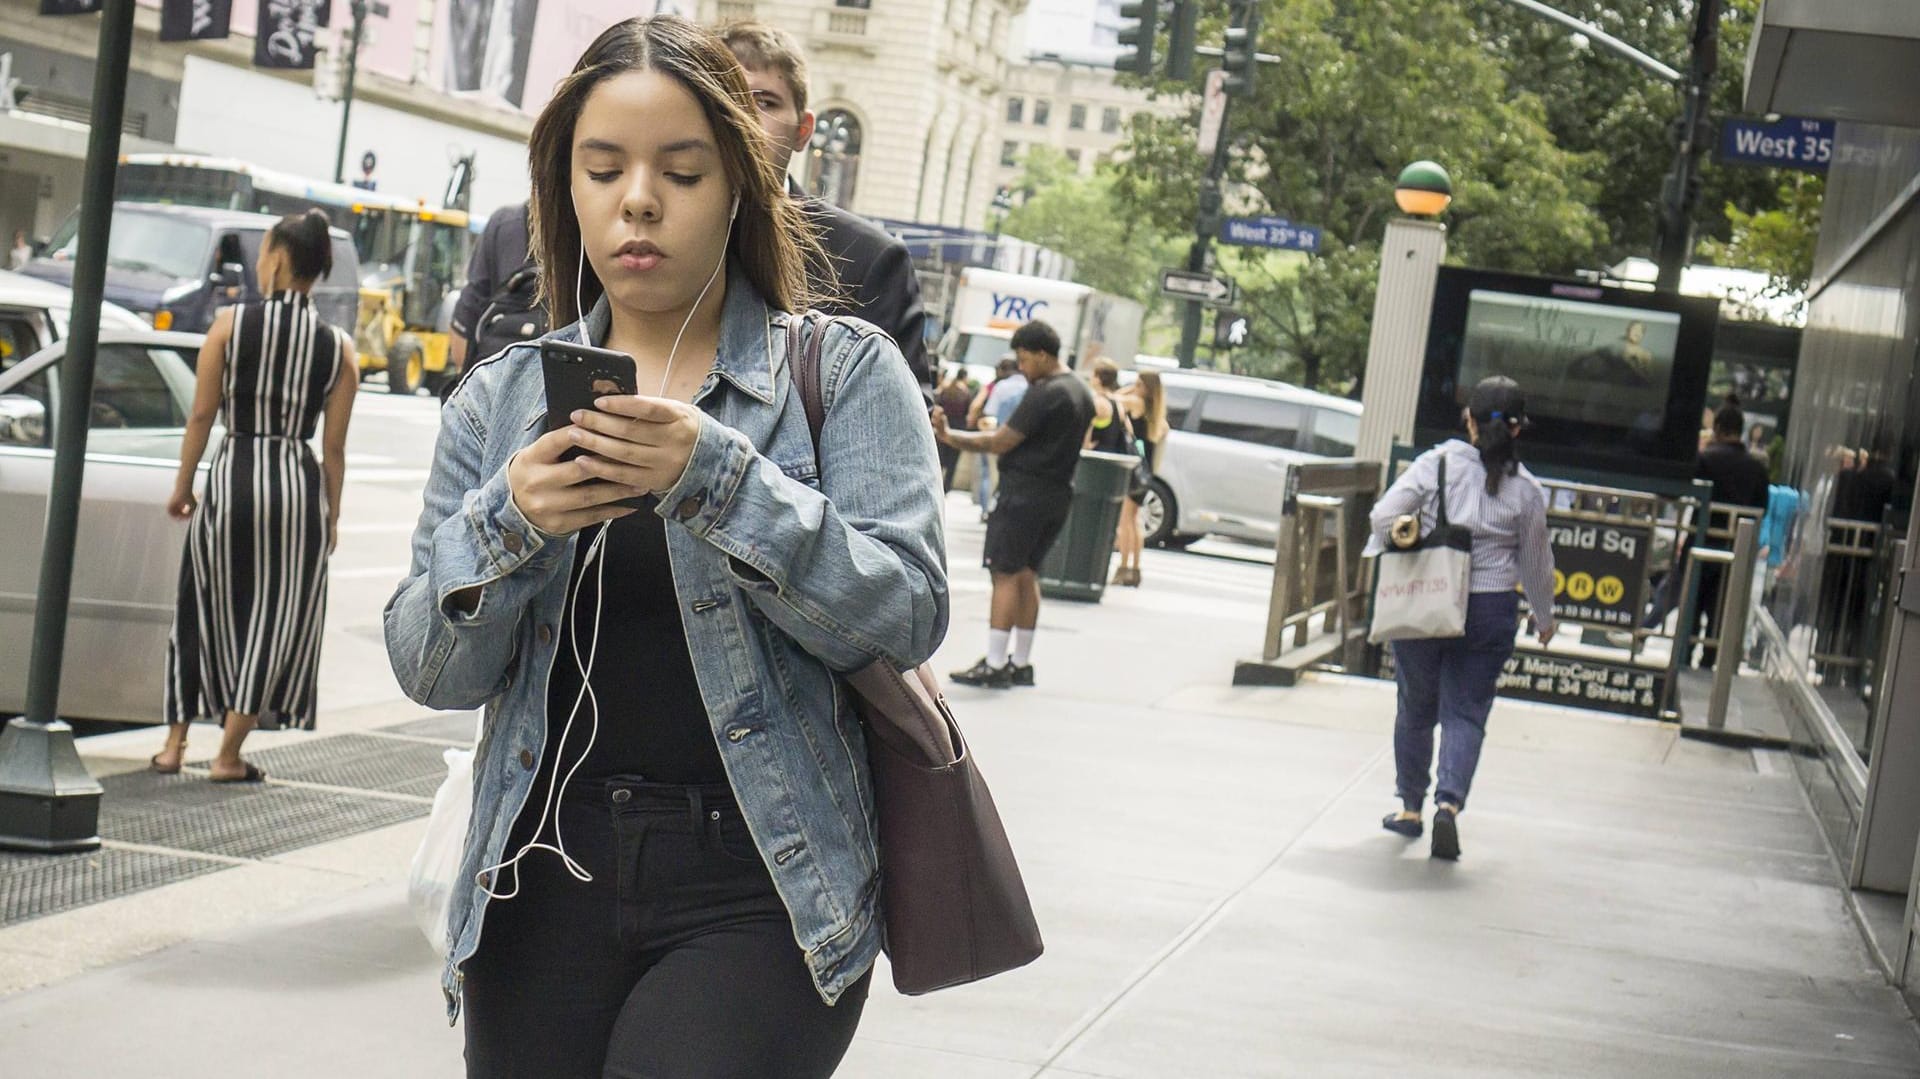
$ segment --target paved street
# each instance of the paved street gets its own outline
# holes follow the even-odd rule
[[[1391,687],[1324,676],[1293,690],[1232,688],[1232,662],[1258,649],[1270,570],[1255,550],[1214,543],[1193,554],[1148,553],[1143,589],[1111,592],[1101,605],[1048,604],[1035,653],[1039,687],[1002,695],[956,688],[954,705],[991,780],[1036,900],[1049,954],[1030,968],[975,986],[910,1000],[878,988],[843,1076],[957,1079],[1314,1076],[1899,1077],[1920,1075],[1915,1025],[1864,949],[1835,867],[1787,763],[1776,755],[1682,741],[1671,727],[1504,702],[1496,710],[1458,865],[1439,863],[1377,827],[1391,800]],[[435,958],[410,924],[400,882],[424,821],[408,821],[263,856],[223,856],[215,872],[0,928],[0,1053],[7,1079],[85,1075],[447,1077],[461,1075],[458,1034],[444,1025]],[[303,752],[349,736],[416,756],[465,720],[428,724],[392,683],[380,642],[379,608],[400,572],[436,419],[433,403],[369,393],[359,403],[325,649],[320,732],[260,736],[258,753]],[[940,668],[970,665],[983,645],[987,593],[973,513],[957,496],[949,505],[956,615]],[[159,737],[144,731],[87,740],[82,748],[96,774],[136,773]],[[418,792],[378,796],[424,815]],[[284,779],[271,785],[325,794],[327,783]],[[190,758],[211,752],[203,731]]]

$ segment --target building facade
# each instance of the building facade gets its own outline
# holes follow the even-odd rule
[[[1110,64],[1036,55],[1010,67],[999,111],[1000,124],[994,162],[994,186],[1016,187],[1027,155],[1036,147],[1047,147],[1062,153],[1085,176],[1111,157],[1127,139],[1132,116],[1165,105],[1152,103],[1144,91],[1120,85]]]
[[[980,227],[993,197],[998,108],[1008,67],[1005,57],[1014,18],[1025,8],[1024,0],[911,0],[874,6],[867,0],[702,0],[698,14],[703,20],[754,19],[790,31],[807,53],[811,80],[809,104],[818,121],[813,145],[795,158],[793,170],[803,186],[858,213],[872,217],[950,227]]]
[[[1856,913],[1888,977],[1920,1005],[1920,783],[1920,569],[1920,344],[1920,86],[1907,75],[1920,67],[1920,13],[1909,3],[1834,5],[1812,0],[1768,0],[1756,26],[1745,72],[1746,112],[1836,121],[1785,457],[1785,482],[1799,502],[1781,580],[1761,613],[1759,659],[1794,723],[1795,765],[1852,885]]]

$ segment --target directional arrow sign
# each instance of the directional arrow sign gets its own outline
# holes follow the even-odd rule
[[[1231,280],[1215,275],[1181,270],[1163,269],[1159,290],[1165,295],[1178,299],[1203,302],[1213,306],[1229,306],[1237,295],[1237,288]]]

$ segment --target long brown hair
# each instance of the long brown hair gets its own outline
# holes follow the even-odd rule
[[[1146,438],[1157,444],[1164,440],[1168,432],[1168,424],[1164,388],[1160,374],[1154,371],[1142,371],[1137,376],[1136,385],[1142,405]]]
[[[528,143],[531,183],[530,244],[540,268],[539,299],[554,326],[566,325],[581,317],[575,297],[590,308],[604,291],[590,264],[582,264],[580,227],[571,196],[572,145],[576,122],[590,93],[602,81],[629,72],[654,71],[675,80],[697,100],[712,128],[727,180],[741,200],[729,246],[729,264],[737,266],[769,305],[791,312],[806,309],[817,294],[808,285],[807,267],[831,265],[795,200],[789,197],[772,164],[740,64],[717,35],[679,16],[671,14],[625,20],[608,28],[584,52],[569,75],[561,80],[535,123]]]

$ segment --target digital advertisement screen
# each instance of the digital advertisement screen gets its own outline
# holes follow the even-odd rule
[[[1526,390],[1530,414],[1537,420],[1557,419],[1652,430],[1664,423],[1681,322],[1679,314],[1628,309],[1587,302],[1474,289],[1469,294],[1465,337],[1462,346],[1459,381],[1465,388],[1497,373],[1517,380]]]
[[[1495,374],[1516,380],[1526,397],[1530,424],[1522,437],[1521,460],[1565,474],[1574,471],[1682,479],[1692,476],[1719,315],[1717,300],[1526,275],[1443,266],[1436,280],[1415,423],[1415,440],[1423,446],[1465,434],[1462,413],[1474,384]]]

